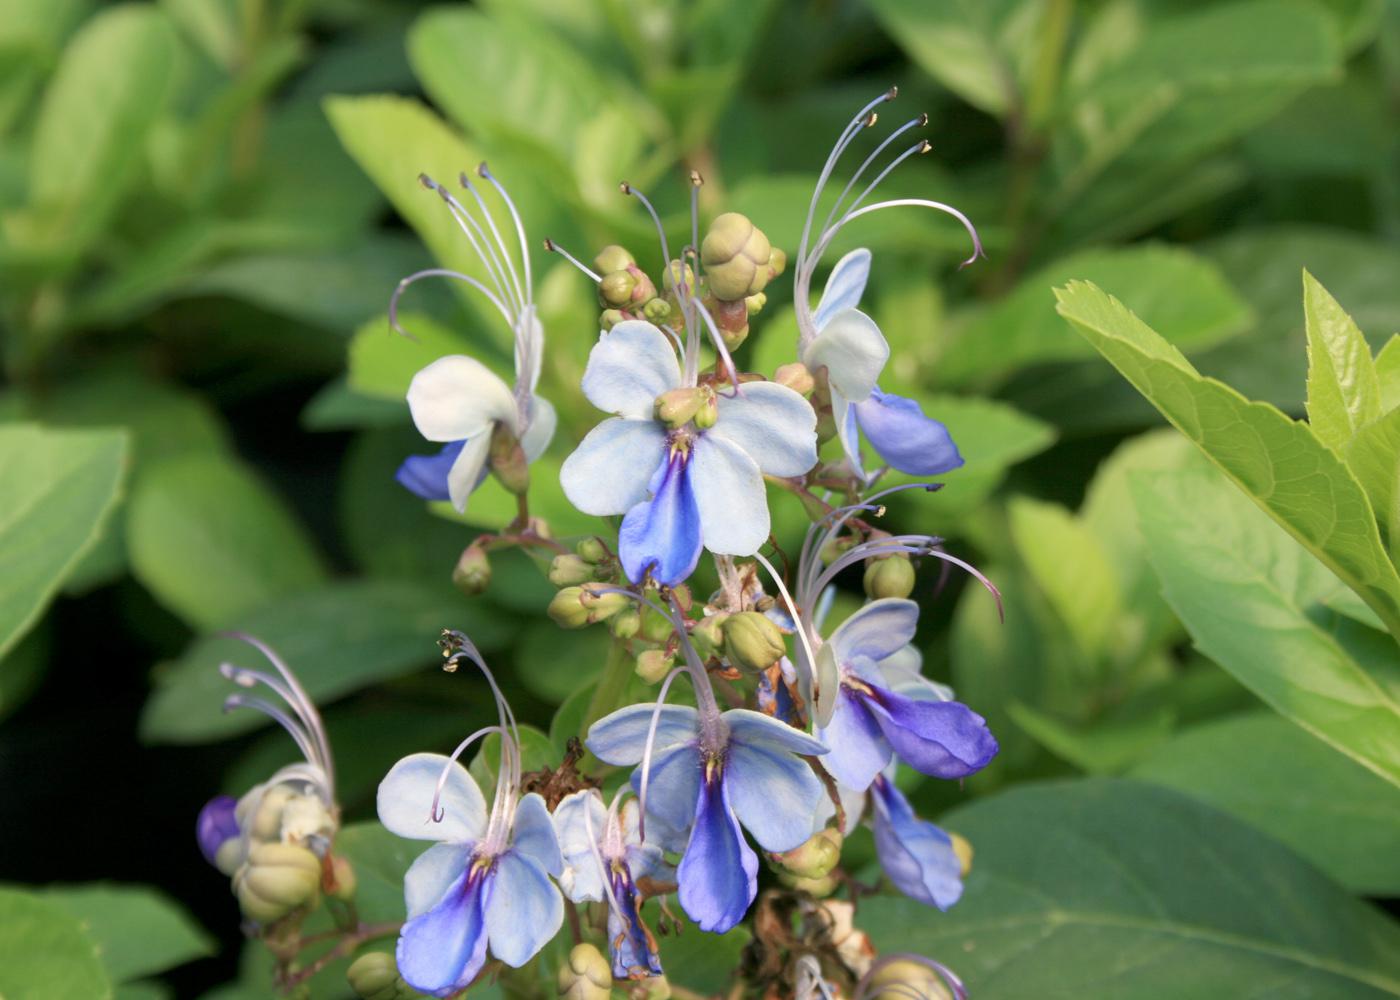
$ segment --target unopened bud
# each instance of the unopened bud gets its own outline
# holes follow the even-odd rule
[[[632,606],[632,599],[626,594],[612,589],[604,590],[597,584],[584,584],[581,588],[580,602],[588,612],[588,623],[594,623],[603,621]]]
[[[804,396],[812,392],[815,384],[814,378],[805,365],[800,362],[794,362],[780,366],[775,372],[773,380],[777,383],[783,385]]]
[[[707,385],[687,388],[683,387],[670,390],[657,397],[654,403],[654,410],[656,418],[674,428],[678,428],[691,421],[707,400],[713,405],[714,391]]]
[[[277,784],[267,789],[256,804],[256,811],[249,829],[253,840],[274,842],[281,840],[282,814],[285,805],[297,794],[286,784]]]
[[[615,309],[606,309],[600,315],[600,326],[602,330],[606,331],[610,330],[619,323],[623,322],[627,318],[622,311]]]
[[[680,583],[671,588],[671,593],[677,604],[684,613],[689,613],[693,604],[693,596],[688,584]]]
[[[772,274],[769,265],[773,249],[767,237],[745,215],[730,212],[720,215],[713,221],[702,242],[701,255],[711,293],[718,299],[729,301],[740,300],[763,290]]]
[[[646,319],[654,323],[659,324],[666,322],[670,318],[672,311],[670,304],[662,297],[654,297],[644,304],[642,311]]]
[[[815,898],[821,899],[831,895],[840,885],[840,879],[833,874],[812,878],[797,876],[780,869],[777,872],[779,881],[788,888],[805,893]]]
[[[815,879],[827,876],[839,863],[843,842],[841,831],[828,827],[819,831],[798,847],[779,854],[772,855],[772,861],[789,874],[800,878]]]
[[[762,311],[766,304],[767,300],[766,293],[761,292],[747,297],[744,301],[747,316],[752,316]]]
[[[231,876],[236,869],[241,852],[239,827],[236,816],[236,802],[231,796],[221,795],[212,799],[202,808],[197,820],[196,829],[197,842],[206,860],[226,875]]]
[[[916,580],[915,571],[907,555],[898,554],[869,561],[864,572],[863,582],[866,593],[871,599],[888,598],[906,598],[913,592]]]
[[[575,547],[576,554],[587,562],[596,565],[602,563],[610,557],[608,551],[602,540],[594,536],[579,541]]]
[[[331,875],[333,883],[330,887],[330,894],[335,898],[343,902],[348,902],[352,900],[355,894],[357,886],[357,878],[353,866],[347,858],[335,854],[331,859]]]
[[[594,566],[580,556],[572,553],[565,553],[555,557],[552,561],[547,575],[550,583],[557,587],[567,587],[577,585],[592,580],[594,575]]]
[[[695,413],[693,418],[696,427],[701,430],[705,430],[714,426],[718,419],[717,400],[712,388]]]
[[[635,672],[642,681],[648,684],[654,684],[660,682],[673,666],[674,657],[663,649],[652,649],[644,651],[637,656]]]
[[[349,985],[360,1000],[395,1000],[416,995],[400,976],[393,956],[387,953],[375,951],[361,955],[351,964],[346,974]]]
[[[674,625],[669,618],[647,605],[642,607],[642,637],[649,641],[659,643],[667,642],[671,637],[674,629]]]
[[[583,590],[581,586],[570,586],[559,590],[547,607],[547,615],[558,625],[567,629],[577,629],[590,624],[590,612],[582,603]]]
[[[723,625],[729,614],[722,612],[705,617],[695,624],[690,632],[693,645],[703,662],[720,654],[723,648],[724,638]]]
[[[905,1000],[912,996],[922,997],[928,1000],[953,1000],[945,982],[931,969],[921,963],[905,959],[897,959],[876,970],[869,983],[867,994],[871,1000]]]
[[[639,283],[629,270],[623,269],[606,274],[598,286],[599,301],[605,308],[624,309],[632,303],[633,293]]]
[[[280,828],[280,838],[282,842],[309,846],[308,841],[315,839],[327,840],[334,835],[336,824],[328,808],[318,795],[294,795],[288,799],[282,810]]]
[[[245,917],[260,923],[271,923],[316,899],[321,879],[321,862],[313,852],[304,847],[278,843],[254,844],[247,860],[234,876],[234,889]]]
[[[558,995],[565,1000],[608,1000],[612,989],[612,969],[607,959],[593,944],[581,943],[574,946],[558,974]]]
[[[697,286],[693,270],[689,265],[673,259],[668,265],[663,276],[663,286],[667,292],[674,295],[679,294],[679,290],[683,284],[689,295],[695,295],[697,291]]]
[[[766,669],[786,654],[786,647],[782,632],[775,623],[759,612],[747,611],[732,616],[724,622],[724,646],[726,657],[734,666],[756,671]]]
[[[781,248],[773,247],[771,251],[768,263],[770,276],[770,280],[780,275],[785,271],[787,264],[787,255]]]
[[[627,608],[614,616],[609,623],[610,630],[614,636],[620,639],[629,639],[637,635],[641,626],[641,615],[635,608]]]
[[[824,544],[820,551],[820,558],[824,564],[829,565],[838,560],[841,556],[855,545],[858,540],[852,536],[844,535],[833,539]]]
[[[595,269],[600,273],[605,274],[624,270],[635,264],[635,258],[622,246],[613,244],[603,247],[594,258]]]
[[[488,588],[491,580],[491,568],[488,555],[484,549],[474,544],[464,549],[453,569],[451,578],[455,587],[467,596],[474,596],[482,593]]]
[[[522,495],[528,491],[529,483],[528,461],[521,445],[514,432],[505,423],[497,421],[494,426],[490,444],[489,459],[491,471],[506,489],[513,494]]]
[[[949,833],[952,844],[952,848],[960,863],[960,873],[964,878],[968,875],[972,867],[974,850],[970,842],[964,837],[956,833]]]

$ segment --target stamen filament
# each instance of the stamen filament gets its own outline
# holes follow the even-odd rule
[[[519,302],[511,293],[505,282],[503,273],[498,270],[493,257],[488,255],[481,245],[487,241],[484,231],[462,203],[447,189],[425,174],[420,174],[420,183],[438,195],[444,202],[482,264],[500,300],[509,306],[513,326],[515,316],[521,307]]]
[[[733,392],[728,394],[718,393],[726,398],[737,398],[740,394],[740,385],[738,375],[731,356],[709,312],[699,299],[693,296],[689,300],[698,311],[708,329],[717,352],[733,386]]]
[[[585,265],[573,255],[552,239],[546,238],[544,242],[544,249],[548,252],[556,253],[564,258],[577,269],[587,276],[596,284],[601,283],[602,277]]]
[[[521,217],[511,197],[506,189],[489,170],[484,160],[478,167],[478,174],[489,182],[495,189],[504,202],[513,221],[517,234],[524,273],[527,307],[533,307],[532,280],[532,272],[525,231]]]
[[[815,652],[808,636],[811,626],[790,594],[780,575],[769,560],[759,552],[754,552],[754,558],[763,565],[776,585],[797,628],[798,648],[801,653],[799,666],[805,670],[814,695],[817,687],[817,676]]]
[[[895,199],[857,208],[847,212],[825,235],[814,252],[815,257],[819,258],[836,234],[849,223],[861,216],[877,211],[902,206],[931,208],[952,216],[961,223],[972,239],[974,248],[973,254],[961,263],[959,267],[966,267],[985,255],[983,247],[974,225],[966,215],[954,207],[940,202],[922,199]]]
[[[465,173],[459,173],[459,180],[463,188],[472,194],[490,230],[493,239],[487,240],[482,236],[488,247],[497,258],[498,264],[509,278],[514,288],[519,309],[523,310],[526,304],[524,292],[513,260],[508,250],[492,213],[476,185],[472,184]]]
[[[446,814],[439,806],[440,799],[452,767],[469,746],[477,740],[491,733],[502,734],[504,744],[504,732],[500,726],[486,726],[474,732],[462,740],[450,755],[439,776],[430,808],[430,817],[433,823],[440,823]]]
[[[280,675],[292,697],[283,696],[300,720],[319,750],[319,760],[312,760],[320,765],[325,774],[330,789],[334,790],[335,778],[333,759],[322,718],[314,703],[289,667],[274,650],[255,636],[239,631],[220,633],[244,642],[259,651]]]
[[[403,292],[412,284],[422,279],[435,276],[452,278],[466,283],[481,293],[501,314],[509,326],[514,321],[510,312],[500,298],[477,279],[457,271],[444,268],[429,268],[414,273],[402,279],[391,297],[389,308],[390,325],[398,333],[410,339],[416,339],[398,323],[398,303]]]
[[[904,124],[887,136],[866,158],[849,179],[838,197],[832,206],[821,227],[822,231],[826,230],[847,196],[859,179],[879,155],[903,134],[912,128],[925,126],[928,122],[928,114],[922,114]]]
[[[227,696],[223,704],[223,711],[227,712],[239,708],[248,708],[253,709],[267,716],[280,725],[294,741],[306,760],[325,770],[312,739],[306,731],[285,712],[271,703],[259,697],[239,693]]]
[[[593,828],[591,816],[591,805],[595,799],[601,803],[601,797],[596,790],[590,790],[588,804],[583,810],[585,829],[592,855],[599,868],[600,881],[608,904],[614,913],[626,923],[626,917],[612,889],[608,871],[598,844],[598,840]]]
[[[650,721],[642,759],[640,763],[641,777],[638,793],[639,809],[639,840],[644,843],[646,838],[645,831],[646,808],[647,794],[649,786],[650,766],[660,714],[670,687],[676,677],[687,670],[687,665],[681,665],[671,669],[660,687]]]

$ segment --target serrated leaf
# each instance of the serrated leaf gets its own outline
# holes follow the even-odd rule
[[[113,430],[53,431],[31,423],[0,426],[0,659],[6,654],[40,616],[60,586],[100,537],[104,524],[119,497],[127,452],[127,435]]]
[[[1017,497],[1009,505],[1010,524],[1016,546],[1037,583],[1076,642],[1082,654],[1091,659],[1105,652],[1105,644],[1120,615],[1120,584],[1113,566],[1098,541],[1072,513],[1055,504]]]
[[[1170,422],[1185,434],[1256,503],[1367,601],[1394,635],[1400,636],[1400,578],[1385,553],[1366,494],[1348,469],[1304,426],[1267,404],[1251,402],[1226,385],[1200,375],[1180,353],[1116,300],[1091,284],[1076,282],[1056,291],[1059,310]]]
[[[99,955],[110,977],[119,984],[139,979],[214,953],[215,941],[173,901],[149,886],[96,884],[51,886],[44,890],[44,896],[73,915],[97,943]]]
[[[127,512],[127,541],[133,573],[163,603],[192,624],[204,628],[218,628],[280,597],[316,586],[326,578],[319,555],[282,500],[244,467],[224,455],[195,452],[160,463],[146,471],[134,488]]]
[[[1303,271],[1303,298],[1309,362],[1307,409],[1310,427],[1323,443],[1340,454],[1359,429],[1379,417],[1381,410],[1380,387],[1368,342],[1352,319],[1312,275]]]
[[[1400,793],[1374,775],[1282,718],[1256,711],[1207,723],[1182,732],[1133,768],[1130,776],[1169,787],[1235,816],[1290,847],[1353,892],[1371,896],[1393,896],[1400,893],[1400,855],[1392,849],[1400,839]]]
[[[0,924],[5,930],[0,936],[0,995],[9,1000],[105,1000],[112,996],[112,985],[98,957],[96,944],[84,931],[78,920],[61,907],[32,893],[13,888],[0,888]]]
[[[948,961],[978,1000],[1018,1000],[1030,997],[1111,997],[1115,1000],[1190,1000],[1251,995],[1267,982],[1270,994],[1324,1000],[1363,1000],[1400,995],[1400,930],[1377,910],[1349,895],[1297,856],[1251,827],[1173,791],[1135,782],[1097,779],[1022,787],[947,814],[939,824],[968,838],[977,852],[959,904],[934,920],[925,906],[898,896],[862,899],[859,922],[881,952],[910,951]]]
[[[1141,475],[1133,480],[1133,494],[1140,525],[1168,601],[1202,653],[1214,660],[1281,714],[1392,783],[1400,783],[1400,657],[1389,638],[1331,612],[1325,601],[1342,587],[1338,578],[1214,473],[1189,471]]]

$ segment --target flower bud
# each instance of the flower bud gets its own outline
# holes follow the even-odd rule
[[[506,489],[513,494],[522,495],[527,492],[529,485],[528,461],[521,445],[513,431],[505,423],[497,422],[494,426],[490,444],[489,459],[491,471]]]
[[[831,540],[823,545],[820,551],[820,558],[824,564],[829,565],[839,559],[842,555],[856,544],[857,539],[848,535],[844,535]]]
[[[559,590],[547,607],[547,615],[558,625],[567,629],[575,629],[585,627],[590,621],[590,612],[582,603],[583,590],[581,586],[570,586]]]
[[[491,568],[488,555],[484,549],[475,545],[471,545],[464,549],[452,571],[452,582],[457,589],[468,596],[475,596],[484,592],[489,586],[491,579]]]
[[[583,539],[576,544],[575,550],[579,557],[591,564],[598,565],[609,558],[609,553],[602,540],[594,536]]]
[[[654,297],[645,303],[642,309],[643,314],[646,319],[656,324],[664,323],[670,318],[672,311],[670,304],[662,297]]]
[[[589,624],[606,620],[632,606],[632,600],[628,595],[611,589],[603,591],[600,584],[588,583],[581,586],[580,603],[589,612],[588,619]]]
[[[321,862],[313,852],[304,847],[279,843],[254,844],[247,860],[234,876],[234,889],[245,917],[260,923],[271,923],[316,899],[321,879]]]
[[[316,837],[326,842],[334,835],[336,824],[325,803],[316,795],[295,795],[288,799],[282,810],[279,838],[282,842],[310,846],[307,842]]]
[[[952,996],[945,983],[934,971],[921,963],[905,959],[900,959],[888,963],[877,970],[871,978],[867,994],[871,1000],[906,1000],[911,996],[925,997],[929,1000],[952,1000]]]
[[[595,269],[600,273],[604,274],[624,270],[631,266],[635,265],[635,258],[622,246],[613,244],[606,246],[600,250],[594,259]]]
[[[627,608],[612,617],[609,626],[611,633],[619,639],[630,639],[637,635],[641,626],[641,615],[635,608]]]
[[[828,827],[820,830],[796,848],[771,856],[773,861],[789,874],[805,879],[817,879],[828,875],[840,861],[843,839],[840,830]]]
[[[815,383],[811,373],[802,362],[794,362],[779,367],[774,374],[774,381],[787,387],[804,396],[812,392]]]
[[[615,309],[606,309],[600,315],[600,328],[605,331],[610,330],[619,323],[623,322],[627,318],[622,311]]]
[[[558,587],[574,586],[592,580],[594,575],[594,566],[577,554],[565,553],[555,557],[552,561],[547,575],[550,583]]]
[[[347,980],[355,995],[363,1000],[393,1000],[416,995],[400,976],[393,956],[385,952],[364,953],[352,963],[347,971]]]
[[[710,391],[694,415],[694,423],[698,429],[705,430],[714,426],[718,419],[717,406],[717,400],[712,389],[707,386]]]
[[[680,287],[683,283],[690,295],[696,295],[697,287],[693,269],[687,264],[683,265],[680,261],[672,259],[668,265],[663,276],[663,286],[669,294],[678,295]]]
[[[256,810],[249,828],[251,837],[256,840],[274,842],[280,840],[282,824],[282,813],[287,803],[296,793],[288,786],[283,783],[267,788],[256,804]]]
[[[788,888],[805,893],[818,899],[830,896],[840,885],[840,880],[833,874],[810,878],[794,875],[779,868],[777,872],[779,881]]]
[[[647,640],[656,643],[664,643],[669,641],[672,635],[674,626],[670,619],[648,605],[641,607],[642,621],[641,636]]]
[[[599,303],[606,308],[626,309],[633,301],[633,293],[639,283],[629,270],[624,269],[605,274],[598,286]]]
[[[906,598],[913,592],[915,584],[915,571],[907,555],[898,554],[891,556],[870,560],[867,564],[863,579],[864,588],[868,596],[873,599],[886,598]]]
[[[687,387],[678,388],[670,390],[657,397],[654,403],[654,410],[656,418],[674,428],[678,428],[691,421],[708,399],[713,406],[714,390],[707,386]]]
[[[766,304],[767,300],[766,293],[761,292],[747,297],[744,301],[745,308],[747,316],[753,316],[760,312]]]
[[[723,611],[705,617],[694,625],[690,633],[693,645],[703,662],[721,654],[724,641],[723,623],[730,616]]]
[[[689,613],[693,605],[693,596],[688,584],[680,583],[671,588],[671,592],[673,597],[683,613]]]
[[[773,246],[768,262],[768,266],[771,280],[782,274],[785,270],[787,265],[787,254],[781,249]]]
[[[756,671],[766,669],[786,654],[786,647],[782,633],[776,624],[760,613],[748,611],[731,616],[724,624],[724,646],[726,657],[734,666]]]
[[[635,671],[638,676],[644,683],[653,684],[660,682],[674,665],[674,657],[663,649],[650,649],[644,651],[637,656]]]
[[[342,856],[332,855],[331,862],[332,884],[329,888],[331,896],[343,902],[348,902],[353,899],[358,883],[354,868],[348,859]]]
[[[769,264],[772,257],[772,247],[767,237],[745,215],[730,212],[720,215],[713,221],[702,242],[701,257],[711,293],[718,299],[727,301],[740,300],[763,290],[771,275]]]
[[[612,988],[612,969],[607,959],[593,944],[581,943],[574,946],[566,961],[561,967],[558,974],[558,995],[565,1000],[609,1000]]]
[[[974,854],[974,850],[970,842],[960,834],[949,833],[953,850],[960,862],[960,874],[965,878],[971,871]]]

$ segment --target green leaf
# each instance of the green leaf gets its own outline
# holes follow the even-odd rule
[[[1352,472],[1365,490],[1375,513],[1382,536],[1386,539],[1394,560],[1400,540],[1400,492],[1397,488],[1397,481],[1400,477],[1400,409],[1394,409],[1379,419],[1360,428],[1348,444],[1343,456]]]
[[[1334,575],[1213,473],[1190,472],[1143,474],[1133,480],[1133,492],[1141,527],[1167,599],[1201,652],[1221,665],[1278,712],[1393,783],[1400,785],[1400,659],[1390,639],[1331,611],[1324,602],[1342,586]],[[1356,633],[1367,633],[1378,641],[1372,643]]]
[[[1231,814],[1284,843],[1352,891],[1369,896],[1400,895],[1400,856],[1392,848],[1400,839],[1400,793],[1374,775],[1285,720],[1268,713],[1248,713],[1213,722],[1184,731],[1135,767],[1131,776],[1175,789]]]
[[[446,355],[466,353],[473,349],[463,336],[428,316],[417,313],[400,313],[398,318],[401,326],[412,334],[412,340],[393,331],[386,314],[369,320],[357,329],[350,341],[348,349],[348,380],[351,389],[366,396],[398,402],[406,408],[405,397],[412,378],[422,368]]]
[[[658,942],[660,956],[668,981],[682,986],[700,996],[721,996],[732,986],[736,972],[741,967],[742,953],[753,937],[748,927],[740,925],[721,935],[694,933],[683,933],[661,938]]]
[[[115,982],[124,983],[163,971],[215,952],[215,941],[168,897],[148,886],[125,886],[98,883],[89,885],[53,886],[44,891],[45,898],[62,907],[80,921],[86,931],[98,944],[98,952],[109,975]]]
[[[0,936],[0,995],[9,1000],[103,1000],[112,996],[112,986],[98,957],[98,948],[76,919],[59,905],[20,889],[0,887],[0,925],[6,929]]]
[[[1057,757],[1090,774],[1119,774],[1169,737],[1175,724],[1176,716],[1169,706],[1157,706],[1147,711],[1097,721],[1091,726],[1075,726],[1023,703],[1013,702],[1006,707],[1014,722]]]
[[[230,623],[233,627],[264,640],[292,667],[313,700],[322,705],[363,687],[416,671],[440,660],[433,639],[445,627],[461,628],[485,651],[497,649],[511,637],[514,627],[500,612],[466,600],[450,588],[394,581],[338,583],[278,600]],[[258,652],[237,640],[214,636],[196,641],[177,662],[160,668],[140,722],[143,740],[161,743],[204,743],[256,729],[271,721],[256,711],[221,712],[222,701],[233,690],[217,669],[224,662],[262,669]]]
[[[1188,1000],[1258,994],[1263,983],[1271,995],[1327,1000],[1362,1000],[1400,995],[1400,930],[1374,908],[1353,898],[1291,852],[1252,828],[1174,791],[1134,782],[1099,779],[1026,786],[973,804],[944,817],[940,824],[969,838],[977,853],[961,902],[949,912],[930,920],[928,908],[899,896],[863,899],[859,922],[881,952],[906,951],[941,957],[965,980],[969,995],[988,1000],[1034,997],[1112,997],[1116,1000]]]
[[[159,600],[189,622],[201,628],[221,627],[282,596],[316,586],[326,578],[319,557],[303,530],[278,496],[239,463],[215,453],[189,453],[151,467],[134,487],[127,514],[127,541],[133,573]]]
[[[1369,346],[1364,336],[1351,318],[1310,273],[1303,271],[1303,295],[1309,362],[1307,409],[1310,427],[1320,440],[1340,455],[1357,431],[1381,415],[1380,388]]]
[[[1385,344],[1377,354],[1374,362],[1381,396],[1381,408],[1384,413],[1388,413],[1400,406],[1400,334],[1394,334]]]
[[[1056,291],[1059,311],[1175,426],[1185,434],[1255,502],[1363,597],[1396,636],[1400,636],[1400,577],[1386,555],[1366,495],[1349,470],[1308,429],[1267,404],[1251,402],[1226,385],[1201,376],[1183,356],[1120,303],[1091,284],[1076,282]]]
[[[547,734],[535,727],[527,724],[518,726],[521,750],[521,769],[523,773],[554,768],[559,764],[561,755],[557,753]],[[484,795],[490,798],[494,793],[500,765],[500,736],[493,732],[481,740],[479,750],[469,765],[469,771],[479,785]]]
[[[348,859],[354,870],[357,884],[355,900],[362,922],[380,922],[402,920],[405,915],[403,879],[410,865],[427,846],[428,842],[407,840],[389,832],[377,822],[361,822],[344,826],[336,835],[334,852]]]
[[[1009,510],[1013,539],[1032,575],[1085,656],[1092,658],[1104,652],[1105,643],[1120,615],[1119,592],[1120,584],[1113,567],[1100,543],[1072,513],[1055,504],[1019,497],[1010,501]]]
[[[55,431],[31,424],[0,425],[0,557],[0,657],[7,653],[42,613],[62,583],[101,536],[104,524],[119,497],[127,450],[127,437],[119,431]]]
[[[1186,250],[1151,244],[1133,247],[1091,250],[1059,259],[1023,280],[1009,295],[992,306],[972,315],[936,363],[933,376],[946,385],[999,379],[1028,364],[1092,357],[1092,350],[1062,324],[1047,307],[1051,289],[1073,279],[1083,279],[1111,289],[1161,335],[1183,351],[1191,352],[1213,346],[1246,328],[1250,321],[1250,307],[1235,293],[1215,264]]]

